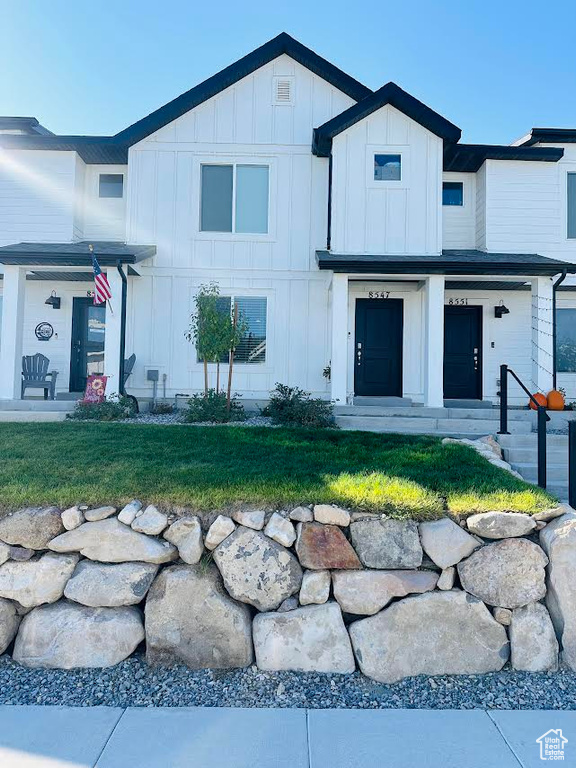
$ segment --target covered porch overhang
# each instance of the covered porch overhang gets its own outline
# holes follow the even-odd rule
[[[0,348],[0,399],[17,400],[21,395],[22,361],[24,342],[24,319],[26,300],[26,283],[40,281],[50,284],[92,283],[94,278],[92,268],[92,252],[107,275],[112,293],[114,311],[107,313],[104,349],[104,373],[112,378],[112,386],[117,392],[121,366],[124,358],[123,343],[123,330],[126,316],[124,279],[128,276],[139,276],[138,264],[155,255],[155,246],[137,245],[115,242],[98,242],[80,241],[72,243],[21,243],[0,247],[0,285],[2,289],[2,330]]]
[[[490,254],[474,251],[445,251],[439,256],[414,256],[333,254],[326,251],[317,251],[318,268],[332,271],[332,345],[331,372],[332,400],[339,405],[349,403],[355,392],[350,389],[350,367],[355,364],[349,353],[350,324],[349,319],[349,294],[351,285],[358,282],[413,283],[416,291],[423,292],[422,313],[422,370],[424,406],[444,407],[444,334],[445,290],[506,290],[530,290],[532,298],[532,377],[536,387],[544,392],[552,389],[554,352],[553,333],[554,276],[564,273],[576,274],[576,265],[534,254]]]

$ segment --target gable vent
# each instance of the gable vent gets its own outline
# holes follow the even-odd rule
[[[274,80],[274,87],[273,100],[275,104],[293,104],[294,88],[294,78],[290,77],[276,77]]]

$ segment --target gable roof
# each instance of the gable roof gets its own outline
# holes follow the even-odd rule
[[[537,143],[576,143],[576,129],[562,128],[537,128],[535,127],[531,129],[530,133],[514,142],[511,146],[531,146]]]
[[[356,101],[361,100],[373,92],[371,90],[284,32],[167,104],[117,134],[114,138],[129,145],[136,143],[257,70],[283,54],[287,55]]]
[[[334,137],[388,104],[394,107],[448,143],[453,143],[459,141],[462,130],[391,81],[381,88],[314,130],[313,145],[313,153],[319,156],[329,156]]]

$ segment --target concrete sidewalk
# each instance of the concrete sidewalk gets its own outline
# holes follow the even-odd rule
[[[0,706],[0,767],[5,768],[242,768],[416,768],[511,768],[543,766],[538,738],[552,729],[562,731],[565,765],[576,765],[576,712],[556,711],[413,710],[334,710],[186,708],[93,708]]]

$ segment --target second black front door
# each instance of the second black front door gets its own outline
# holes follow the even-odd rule
[[[444,399],[482,399],[482,306],[456,306],[446,305],[445,310],[444,347]]]
[[[355,371],[355,394],[369,396],[402,396],[402,349],[403,327],[403,301],[399,299],[357,299],[356,304],[354,363]]]
[[[85,390],[87,375],[104,374],[104,359],[105,315],[106,311],[105,304],[94,306],[92,298],[75,297],[73,301],[72,334],[70,376],[70,383],[69,388],[71,392],[81,392]]]

